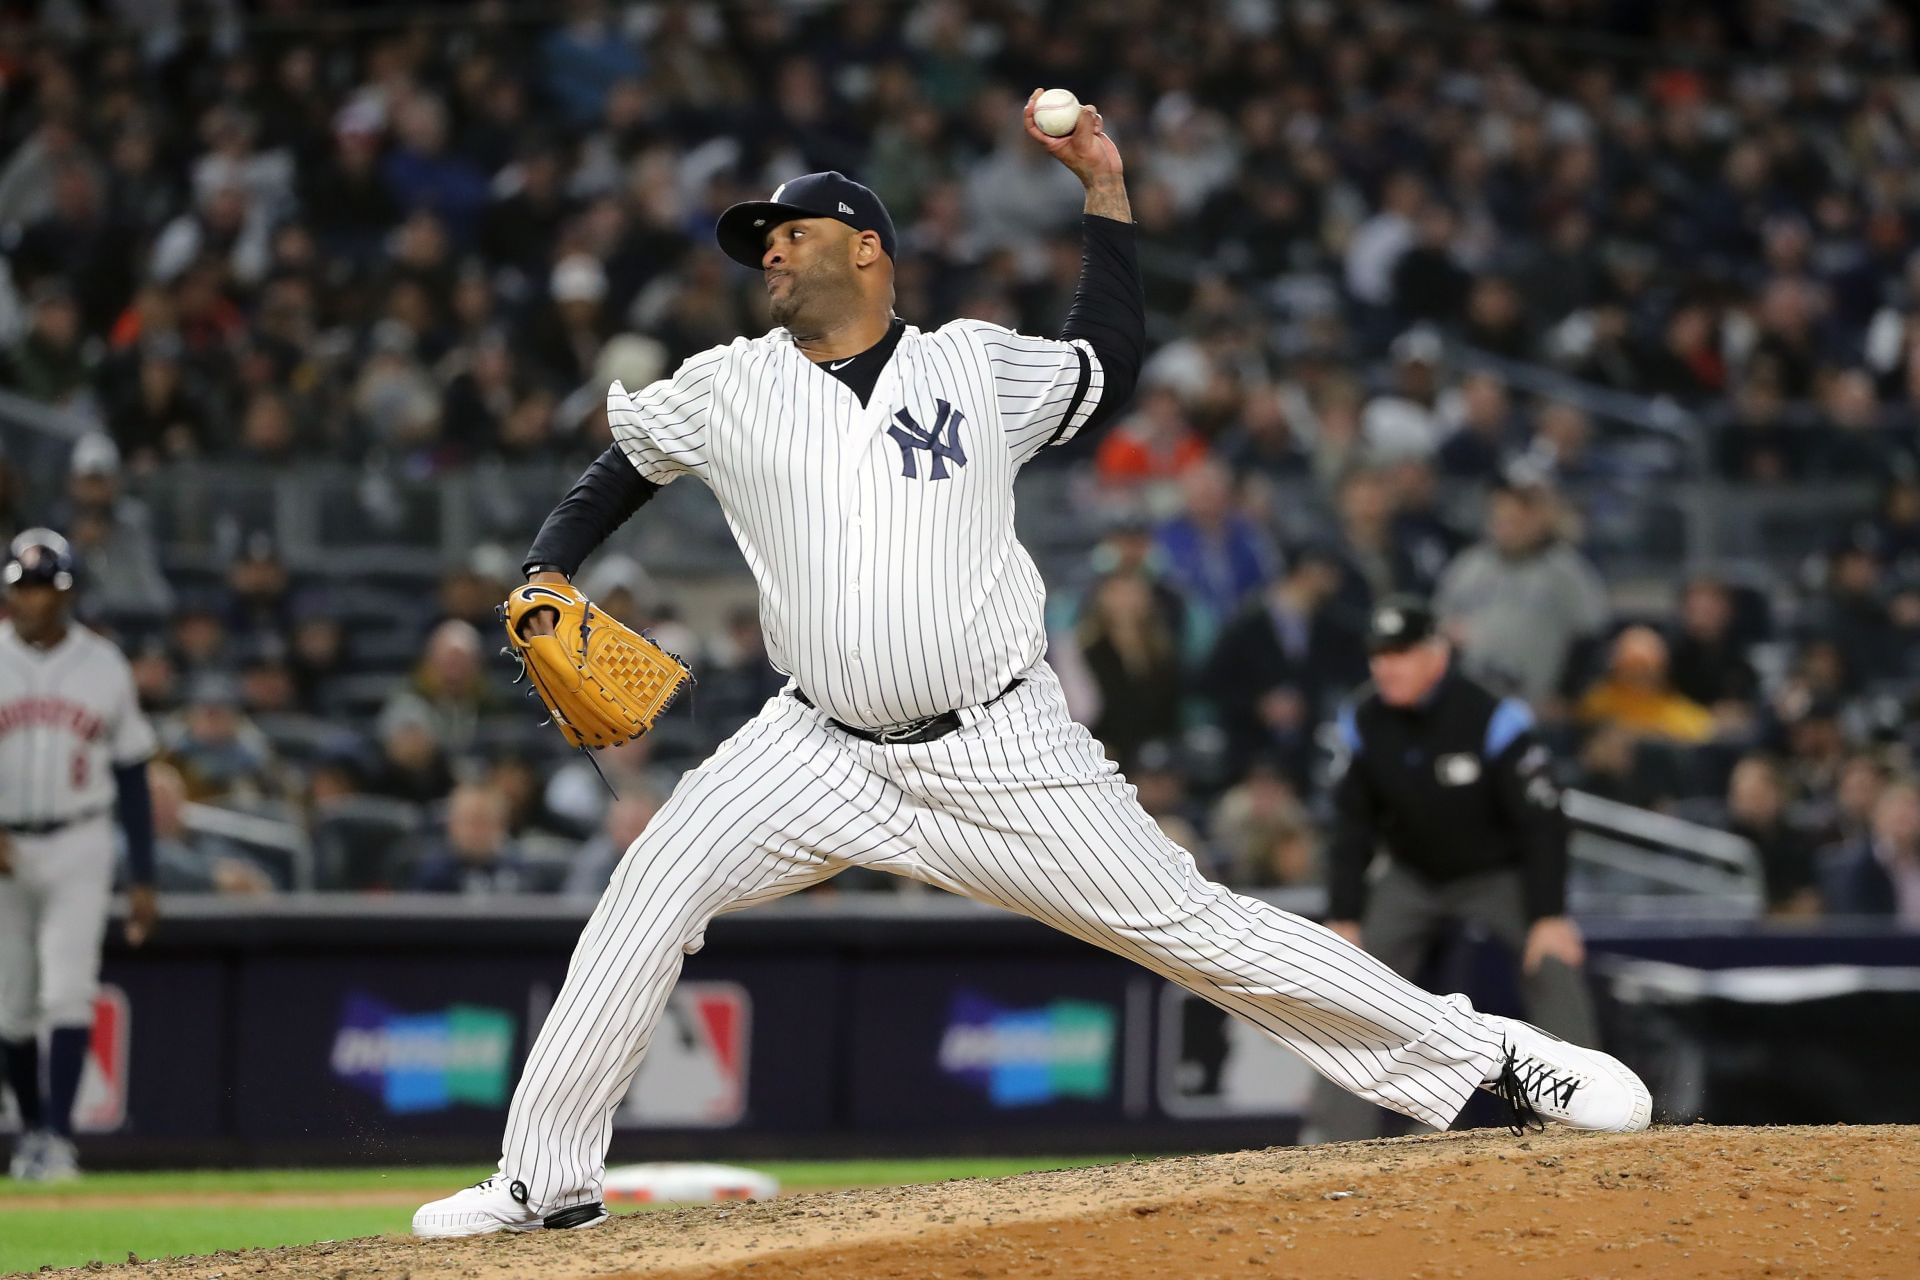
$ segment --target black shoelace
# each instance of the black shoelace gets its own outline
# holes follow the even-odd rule
[[[1518,1069],[1515,1054],[1509,1050],[1503,1063],[1500,1074],[1494,1083],[1493,1091],[1510,1109],[1508,1125],[1510,1132],[1518,1138],[1529,1131],[1542,1132],[1547,1125],[1536,1108]]]

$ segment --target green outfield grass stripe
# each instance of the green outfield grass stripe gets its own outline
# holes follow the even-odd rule
[[[316,1208],[262,1210],[258,1208],[213,1206],[186,1213],[179,1210],[58,1210],[12,1214],[0,1219],[0,1274],[37,1271],[42,1266],[78,1266],[92,1261],[125,1262],[130,1251],[142,1259],[263,1246],[278,1246],[406,1231],[410,1215],[405,1209]]]
[[[34,1271],[43,1266],[78,1266],[93,1261],[124,1262],[130,1252],[144,1259],[406,1232],[410,1223],[412,1203],[353,1203],[354,1194],[391,1199],[396,1192],[414,1190],[433,1197],[475,1182],[492,1170],[484,1167],[402,1166],[371,1169],[206,1171],[90,1174],[76,1182],[50,1187],[0,1182],[0,1275]],[[775,1176],[783,1187],[858,1187],[908,1184],[1110,1164],[1125,1157],[964,1158],[897,1160],[739,1162]],[[315,1193],[340,1196],[340,1204],[321,1206],[221,1202],[257,1193]],[[176,1196],[204,1194],[209,1202],[189,1208],[138,1205],[140,1195]],[[89,1206],[32,1205],[33,1199],[63,1195],[89,1198]],[[93,1197],[125,1197],[123,1207],[100,1208]]]

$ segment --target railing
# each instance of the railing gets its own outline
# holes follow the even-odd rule
[[[1570,894],[1577,910],[1622,917],[1687,915],[1691,917],[1752,918],[1763,913],[1766,899],[1762,867],[1753,845],[1741,836],[1574,790],[1563,796],[1563,809],[1575,829],[1569,851],[1574,866]]]
[[[312,891],[317,884],[311,840],[305,828],[297,823],[200,803],[189,803],[183,807],[182,818],[187,829],[194,834],[231,842],[247,853],[260,855],[264,860],[279,863],[287,869],[292,886],[297,891]]]

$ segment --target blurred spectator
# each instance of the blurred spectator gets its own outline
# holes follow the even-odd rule
[[[1639,807],[1653,807],[1672,797],[1671,789],[1663,787],[1653,771],[1642,767],[1638,752],[1638,738],[1632,731],[1615,724],[1601,724],[1587,736],[1578,753],[1575,784],[1578,789],[1606,799]]]
[[[1435,543],[1432,529],[1416,523],[1398,525],[1394,493],[1387,480],[1387,473],[1376,469],[1356,469],[1341,479],[1337,495],[1338,536],[1343,565],[1340,601],[1343,612],[1351,619],[1363,619],[1376,599],[1402,591],[1416,593],[1441,569],[1431,564],[1443,548]],[[1425,462],[1413,464],[1425,470]]]
[[[1312,823],[1284,772],[1269,761],[1257,758],[1244,779],[1223,794],[1212,810],[1209,822],[1214,844],[1222,856],[1221,876],[1229,883],[1245,888],[1289,887],[1314,883],[1320,875]]]
[[[1381,469],[1392,513],[1391,540],[1395,555],[1391,586],[1380,594],[1403,592],[1428,597],[1448,564],[1468,543],[1441,508],[1435,468],[1426,459],[1414,457],[1395,461]]]
[[[50,279],[37,286],[31,294],[29,328],[24,338],[0,359],[0,384],[46,404],[66,406],[85,394],[93,378],[95,359],[89,350],[78,305],[65,283]]]
[[[657,793],[643,783],[630,784],[622,797],[607,807],[600,830],[580,846],[566,875],[560,892],[574,896],[598,897],[604,891],[619,862],[644,832],[662,803]]]
[[[419,698],[406,698],[390,703],[380,716],[378,733],[380,756],[366,784],[368,792],[427,805],[450,793],[454,782],[444,745],[437,733],[437,722],[430,708]]]
[[[1348,291],[1357,301],[1382,309],[1394,301],[1394,275],[1403,257],[1416,245],[1416,230],[1428,206],[1428,193],[1420,175],[1407,170],[1390,174],[1382,185],[1378,209],[1354,231],[1346,249],[1345,278]]]
[[[1341,585],[1341,561],[1331,548],[1310,544],[1296,550],[1286,572],[1253,598],[1223,631],[1207,665],[1206,686],[1234,760],[1272,759],[1296,788],[1306,786],[1317,726],[1325,721],[1339,698],[1366,678],[1362,636],[1331,606]]]
[[[573,831],[584,833],[598,827],[612,798],[650,785],[649,774],[655,741],[650,734],[639,738],[596,751],[591,759],[577,754],[553,770],[544,793],[545,808]]]
[[[1818,615],[1820,629],[1836,645],[1846,670],[1848,691],[1858,682],[1899,674],[1905,661],[1900,642],[1882,596],[1882,567],[1871,546],[1856,535],[1849,535],[1832,549],[1826,561],[1826,584]]]
[[[1235,481],[1231,473],[1219,463],[1208,459],[1187,470],[1180,478],[1182,513],[1161,525],[1156,537],[1172,578],[1209,638],[1234,614],[1246,596],[1267,581],[1274,568],[1274,556],[1267,536],[1235,508]]]
[[[1578,719],[1589,724],[1611,724],[1638,735],[1686,743],[1701,743],[1713,737],[1714,723],[1711,711],[1674,690],[1669,682],[1667,644],[1653,628],[1637,625],[1623,630],[1613,641],[1607,673],[1584,693],[1577,706]]]
[[[1440,417],[1441,375],[1445,344],[1437,332],[1419,325],[1397,336],[1391,345],[1392,385],[1367,403],[1360,418],[1364,441],[1374,460],[1396,460],[1403,457],[1431,457],[1437,450],[1445,431]]]
[[[183,710],[161,728],[162,757],[183,775],[191,800],[220,803],[251,802],[276,793],[275,760],[270,741],[243,715],[240,683],[229,675],[204,673],[195,677],[187,687]]]
[[[497,612],[505,598],[521,578],[512,554],[499,544],[483,543],[473,548],[464,563],[453,567],[441,580],[439,603],[441,617],[466,622],[482,637],[498,636],[501,623]],[[631,616],[615,612],[614,616]]]
[[[529,887],[529,873],[508,829],[508,800],[487,786],[472,784],[456,787],[448,799],[444,835],[428,847],[411,874],[409,887],[415,891],[483,896],[520,893]]]
[[[1544,717],[1556,709],[1569,659],[1576,643],[1601,631],[1610,612],[1604,586],[1587,558],[1561,538],[1556,529],[1556,498],[1550,490],[1533,482],[1508,480],[1490,496],[1485,540],[1463,552],[1448,568],[1436,592],[1435,607],[1456,640],[1468,670],[1491,684],[1522,696]]]
[[[1132,412],[1102,433],[1095,460],[1096,471],[1103,483],[1116,487],[1178,478],[1208,455],[1206,444],[1189,423],[1176,393],[1168,387],[1149,387],[1142,392]]]
[[[1710,577],[1695,577],[1684,584],[1679,603],[1679,626],[1671,646],[1670,676],[1674,692],[1723,716],[1746,717],[1759,691],[1759,679],[1734,632],[1734,604],[1731,591],[1724,583]]]
[[[1156,607],[1150,582],[1140,574],[1117,572],[1095,585],[1075,636],[1080,655],[1099,692],[1099,709],[1091,730],[1122,770],[1130,772],[1140,748],[1147,742],[1174,736],[1181,728],[1182,671],[1177,637],[1167,628],[1164,616]]]
[[[711,648],[699,680],[699,710],[703,718],[729,732],[755,715],[785,684],[785,678],[771,666],[766,651],[757,606],[741,606],[728,613],[722,645]]]
[[[1452,210],[1437,202],[1429,204],[1419,212],[1412,245],[1397,260],[1392,271],[1392,296],[1397,318],[1403,322],[1428,322],[1445,325],[1458,320],[1463,312],[1473,276],[1459,262],[1453,246],[1458,235],[1458,222]]]
[[[1755,377],[1741,386],[1716,431],[1714,451],[1718,473],[1726,479],[1763,484],[1779,484],[1812,471],[1811,433],[1805,424],[1795,421],[1787,403],[1771,380]]]
[[[121,495],[119,451],[109,436],[96,433],[80,438],[72,452],[63,525],[83,565],[87,606],[109,615],[164,616],[172,607],[173,593],[160,567],[158,551],[143,504]]]
[[[1822,893],[1829,914],[1889,917],[1908,927],[1920,927],[1920,788],[1904,778],[1886,786],[1875,805],[1870,833],[1833,854],[1823,869]]]
[[[1753,843],[1760,857],[1769,912],[1781,915],[1812,915],[1820,910],[1811,837],[1789,821],[1784,781],[1776,764],[1766,756],[1750,755],[1739,761],[1732,772],[1727,795],[1728,829]]]
[[[1920,569],[1920,476],[1908,462],[1896,468],[1883,489],[1871,535],[1878,553],[1891,570],[1904,576],[1911,576]]]
[[[179,674],[164,642],[157,638],[150,638],[128,654],[140,708],[152,718],[177,709]]]
[[[586,253],[566,256],[553,268],[550,285],[551,307],[543,312],[535,328],[530,356],[554,387],[569,391],[587,378],[613,328],[604,308],[609,286],[601,262]]]
[[[114,359],[108,367],[107,416],[112,435],[136,471],[149,470],[166,460],[207,452],[213,437],[212,409],[193,387],[191,375],[184,365],[185,346],[176,332],[149,333]]]
[[[291,627],[290,575],[271,534],[261,529],[248,534],[228,567],[226,577],[229,610],[228,633],[240,644],[258,646],[262,641],[283,642]]]
[[[434,739],[450,752],[464,751],[474,740],[482,715],[507,706],[488,683],[480,633],[468,622],[451,619],[436,626],[427,639],[424,653],[409,682],[395,689],[382,713],[382,721],[406,711],[423,715],[429,722]]]
[[[546,808],[544,793],[544,781],[531,761],[521,755],[505,754],[496,757],[489,765],[483,779],[483,785],[503,798],[507,805],[509,833],[518,840],[532,834],[551,836],[567,836],[575,834],[570,824],[558,818]]]
[[[1804,823],[1812,830],[1821,846],[1831,848],[1861,839],[1867,834],[1880,796],[1893,777],[1885,760],[1872,751],[1858,751],[1848,756],[1841,769],[1837,783],[1829,793],[1815,793],[1804,806]]]
[[[353,668],[349,651],[349,637],[325,595],[315,593],[295,601],[292,612],[292,627],[288,643],[287,660],[298,706],[307,714],[322,714],[328,709],[331,683]]]
[[[278,886],[271,875],[239,846],[221,838],[192,831],[185,823],[185,807],[188,801],[187,783],[177,769],[157,760],[148,766],[154,825],[157,888],[167,892],[210,893],[245,896],[272,893]]]
[[[1519,435],[1505,384],[1490,372],[1470,373],[1460,385],[1457,426],[1439,447],[1438,462],[1442,472],[1451,477],[1482,481],[1496,480]]]

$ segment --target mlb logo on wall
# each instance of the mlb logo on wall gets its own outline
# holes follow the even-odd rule
[[[346,1083],[381,1098],[390,1114],[409,1114],[444,1110],[457,1104],[498,1108],[506,1102],[515,1030],[515,1017],[501,1009],[459,1004],[429,1013],[406,1013],[364,993],[352,993],[346,998],[331,1055],[331,1072]]]
[[[75,1130],[85,1133],[105,1133],[120,1130],[126,1122],[128,1090],[128,1069],[131,1023],[129,1002],[123,990],[111,984],[101,984],[95,996],[90,1040],[73,1112]],[[16,1130],[19,1125],[19,1116],[10,1092],[0,1088],[0,1130]]]
[[[1037,1008],[1008,1008],[977,992],[962,990],[954,995],[938,1058],[941,1071],[985,1092],[995,1107],[1012,1108],[1040,1105],[1064,1099],[1100,1100],[1111,1092],[1118,1016],[1109,1004],[1061,999]]]
[[[744,988],[729,982],[689,982],[680,984],[671,995],[642,1062],[614,1119],[618,1128],[714,1128],[736,1125],[746,1118],[751,1017],[750,997]]]

